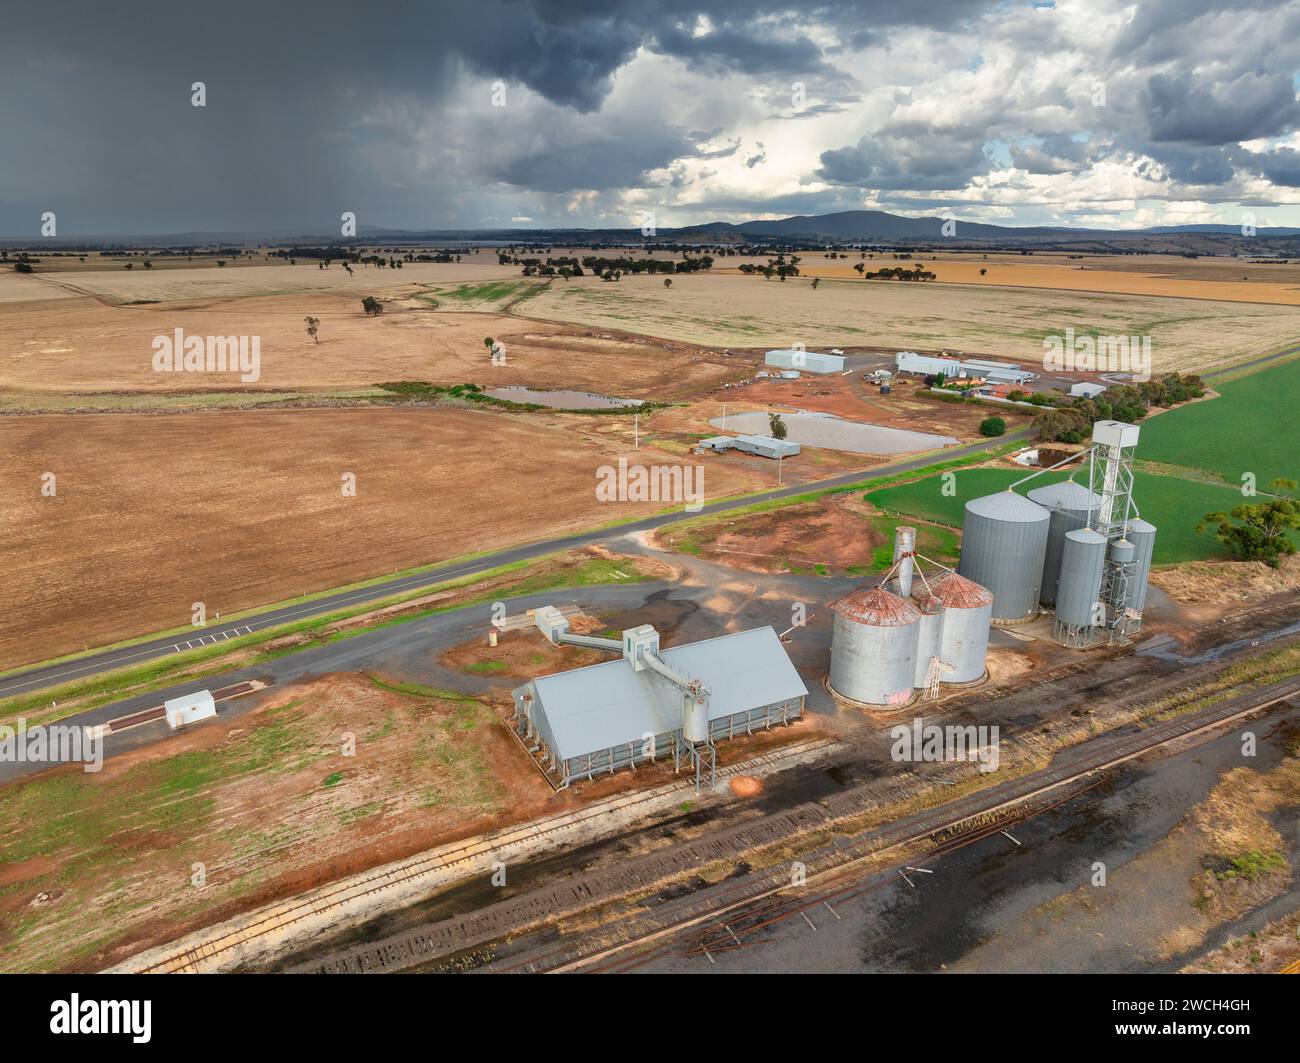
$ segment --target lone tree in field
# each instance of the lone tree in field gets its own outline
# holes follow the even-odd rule
[[[1241,560],[1257,560],[1278,569],[1281,557],[1296,554],[1297,548],[1289,533],[1300,529],[1300,502],[1295,496],[1297,481],[1279,478],[1270,483],[1276,495],[1263,502],[1242,504],[1227,512],[1219,511],[1207,514],[1196,526],[1197,533],[1202,533],[1211,525],[1215,526],[1215,538],[1225,546],[1233,556]]]
[[[362,304],[364,312],[369,316],[377,316],[383,313],[383,304],[376,298],[368,295],[362,299]]]
[[[665,288],[671,288],[672,284],[672,278],[664,278],[663,284]]]
[[[1006,430],[1006,424],[1003,418],[996,416],[990,416],[982,421],[979,426],[980,435],[987,437],[997,437],[1003,435]]]
[[[491,352],[495,346],[496,342],[493,337],[488,336],[484,338],[483,342],[486,349]]]
[[[774,439],[782,440],[786,438],[787,434],[787,427],[780,414],[773,413],[769,415],[769,424],[771,433]]]
[[[306,332],[313,338],[314,342],[319,343],[318,336],[319,319],[312,316],[308,316],[304,318],[306,325]]]
[[[814,291],[817,289],[820,283],[820,278],[814,277],[811,282],[811,287]]]

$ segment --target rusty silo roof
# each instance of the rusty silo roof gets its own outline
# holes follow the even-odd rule
[[[915,606],[881,587],[871,589],[860,588],[831,603],[830,607],[840,616],[859,623],[881,627],[904,626],[920,620],[920,614]]]
[[[950,572],[939,579],[934,586],[936,595],[946,607],[967,609],[978,608],[992,604],[993,594],[983,586],[954,572]]]

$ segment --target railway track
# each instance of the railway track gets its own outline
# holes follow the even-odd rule
[[[633,894],[652,895],[658,883],[694,876],[699,868],[718,861],[739,862],[743,854],[811,832],[833,830],[835,823],[876,807],[887,785],[875,782],[751,822],[740,823],[668,849],[511,897],[480,909],[323,957],[295,969],[325,973],[363,973],[393,971],[424,965],[542,927]],[[943,830],[960,835],[1027,802],[1035,802],[1063,786],[1117,766],[1171,742],[1206,731],[1300,693],[1300,678],[1290,678],[1135,732],[1106,737],[1062,754],[1052,766],[800,855],[808,882],[850,870],[870,858],[906,844],[924,842]],[[601,964],[629,949],[645,947],[743,907],[791,891],[791,874],[785,863],[652,904],[611,922],[603,940],[594,934],[486,965],[488,970],[537,972],[578,970]],[[1134,705],[1155,705],[1171,695],[1165,690]]]
[[[630,793],[539,822],[525,824],[421,853],[417,856],[327,886],[195,935],[203,939],[195,944],[150,951],[114,968],[142,973],[190,973],[217,968],[228,957],[256,952],[260,943],[280,937],[311,920],[340,917],[370,896],[416,883],[423,878],[442,877],[481,868],[483,859],[498,854],[511,846],[544,844],[550,838],[595,823],[602,819],[694,791],[690,783],[671,783],[645,791]],[[770,768],[792,758],[829,751],[836,744],[829,740],[814,740],[787,747],[744,762],[718,768],[719,779]]]

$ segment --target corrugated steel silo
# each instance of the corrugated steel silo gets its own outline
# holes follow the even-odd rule
[[[1103,570],[1107,549],[1107,540],[1103,535],[1085,527],[1067,533],[1063,550],[1059,589],[1057,597],[1055,614],[1057,623],[1077,628],[1094,627],[1094,609],[1099,600]]]
[[[944,621],[942,600],[919,587],[912,596],[912,603],[920,613],[913,685],[918,688],[927,686],[931,661],[936,656],[942,657],[940,646],[941,634]]]
[[[948,573],[935,584],[935,595],[944,605],[939,657],[953,668],[940,674],[941,683],[963,683],[978,680],[985,674],[988,642],[994,596],[988,589],[955,573]]]
[[[1129,521],[1126,538],[1135,545],[1136,551],[1137,569],[1130,589],[1128,607],[1139,613],[1144,609],[1155,540],[1157,531],[1156,527],[1148,522],[1139,518]]]
[[[995,621],[1013,623],[1030,619],[1037,613],[1050,517],[1049,510],[1010,490],[970,500],[965,507],[959,573],[993,593],[992,617]]]
[[[1029,499],[1049,510],[1050,518],[1040,592],[1040,602],[1045,605],[1052,605],[1056,599],[1065,535],[1069,532],[1087,526],[1090,503],[1094,512],[1100,505],[1101,499],[1086,487],[1071,480],[1066,480],[1033,489],[1026,494]]]
[[[881,705],[902,705],[912,698],[920,614],[912,604],[882,588],[861,588],[831,603],[834,615],[829,684],[833,692],[852,701]]]

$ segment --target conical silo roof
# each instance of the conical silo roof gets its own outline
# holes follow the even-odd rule
[[[1049,520],[1050,514],[1046,508],[1009,489],[974,499],[965,504],[967,512],[993,520],[1011,523],[1032,523]]]
[[[1027,497],[1034,502],[1050,509],[1063,509],[1083,513],[1100,507],[1101,499],[1087,488],[1069,479],[1059,482],[1042,486],[1029,491]]]
[[[993,594],[981,585],[954,572],[949,572],[934,584],[935,595],[946,607],[963,609],[978,608],[990,605],[993,600]]]
[[[920,620],[920,613],[915,606],[896,595],[880,587],[869,589],[864,587],[851,592],[830,604],[830,608],[840,616],[852,621],[878,627],[905,626]]]

